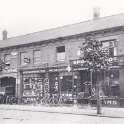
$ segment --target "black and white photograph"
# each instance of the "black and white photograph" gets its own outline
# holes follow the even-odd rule
[[[124,0],[0,0],[0,124],[124,124]]]

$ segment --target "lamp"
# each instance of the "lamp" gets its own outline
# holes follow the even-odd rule
[[[76,74],[74,77],[74,79],[77,79],[78,78]]]
[[[71,70],[71,68],[69,64],[66,69],[69,73]]]
[[[63,76],[60,76],[60,79],[63,79]]]

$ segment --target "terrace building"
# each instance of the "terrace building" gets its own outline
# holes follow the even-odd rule
[[[60,98],[66,97],[75,97],[80,99],[84,97],[88,97],[93,94],[95,94],[95,73],[89,72],[86,68],[82,67],[81,60],[79,60],[80,56],[80,47],[85,40],[85,36],[93,36],[97,39],[103,42],[103,47],[110,49],[111,47],[111,54],[116,58],[117,64],[112,66],[109,72],[103,73],[103,79],[101,87],[101,91],[103,96],[114,98],[119,98],[120,100],[119,105],[123,106],[124,90],[124,36],[124,14],[120,14],[111,16],[99,18],[75,24],[38,32],[10,38],[6,38],[7,32],[2,33],[5,37],[0,42],[0,57],[5,63],[11,65],[0,71],[0,89],[2,92],[3,88],[8,96],[15,96],[22,100],[20,102],[34,102],[45,98],[52,97],[57,97],[61,102]],[[114,100],[112,104],[116,103]]]

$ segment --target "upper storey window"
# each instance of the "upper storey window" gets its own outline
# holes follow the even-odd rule
[[[60,46],[56,48],[57,54],[57,61],[64,61],[65,59],[65,46]]]
[[[21,55],[21,65],[26,65],[30,63],[30,57],[28,53],[26,52],[22,52]]]
[[[33,51],[33,60],[34,64],[40,64],[41,62],[41,51],[40,50],[37,50]]]
[[[107,51],[110,57],[118,56],[117,55],[117,41],[115,40],[106,40],[108,41],[103,41],[102,44],[103,44],[103,48]]]

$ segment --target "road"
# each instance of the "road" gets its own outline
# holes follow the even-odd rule
[[[13,110],[0,110],[0,124],[120,124],[124,123],[124,118],[112,118],[104,117],[92,116],[82,115],[66,114],[54,113],[38,112],[25,111]]]

